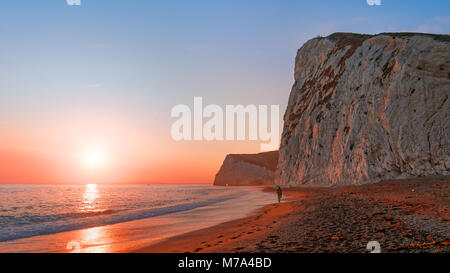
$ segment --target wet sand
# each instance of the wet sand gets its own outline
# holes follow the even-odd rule
[[[433,253],[450,252],[450,177],[439,177],[435,178],[388,181],[359,186],[348,186],[336,188],[296,188],[284,189],[285,198],[283,202],[268,205],[248,217],[173,237],[147,247],[138,249],[133,252],[279,252],[319,253],[334,252],[346,252],[359,253],[369,252],[366,248],[369,241],[378,241],[381,247],[381,252],[429,252]]]

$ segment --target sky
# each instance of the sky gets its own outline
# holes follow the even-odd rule
[[[203,1],[81,0],[81,6],[68,6],[65,0],[13,0],[1,2],[0,14],[0,183],[211,183],[227,153],[256,153],[260,151],[260,141],[173,141],[170,132],[174,119],[170,114],[173,106],[180,104],[193,105],[194,96],[202,96],[204,104],[280,105],[280,120],[282,118],[293,82],[293,71],[296,52],[304,42],[319,35],[326,36],[334,32],[378,33],[407,31],[450,34],[450,1],[381,0],[381,6],[369,6],[366,0],[336,1],[282,1],[251,0]],[[93,160],[100,166],[85,166]],[[96,154],[86,160],[86,154]]]

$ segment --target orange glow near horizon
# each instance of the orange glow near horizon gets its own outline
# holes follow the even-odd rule
[[[19,183],[42,184],[66,183],[87,184],[116,183],[136,183],[211,184],[226,155],[230,153],[258,153],[260,146],[258,142],[240,141],[209,142],[205,141],[174,141],[169,134],[172,121],[168,115],[166,120],[152,124],[148,124],[138,118],[119,115],[119,111],[112,111],[102,116],[94,113],[56,115],[39,123],[13,121],[3,124],[0,134],[0,183]]]
[[[0,143],[0,183],[27,183],[31,184],[78,183],[84,184],[105,183],[138,183],[211,184],[227,153],[253,153],[258,152],[259,144],[254,142],[174,142],[169,135],[169,130],[159,130],[160,134],[146,135],[141,135],[129,128],[123,129],[117,128],[98,133],[87,134],[85,130],[75,130],[83,134],[77,134],[70,130],[62,132],[52,132],[45,135],[41,132],[33,134],[22,133],[12,136],[5,136]],[[94,143],[90,147],[88,143]]]

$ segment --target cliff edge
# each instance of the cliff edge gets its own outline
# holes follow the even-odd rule
[[[298,52],[295,63],[295,80],[284,117],[284,125],[274,183],[281,185],[337,185],[360,184],[388,179],[437,175],[449,175],[450,165],[450,103],[448,99],[450,92],[450,36],[413,33],[385,33],[377,35],[365,35],[346,33],[336,33],[326,37],[313,39],[304,44]]]

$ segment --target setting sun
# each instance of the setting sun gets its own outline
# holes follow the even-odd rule
[[[107,159],[106,152],[102,149],[95,147],[87,149],[86,149],[82,155],[82,158],[81,158],[83,166],[90,169],[98,169],[104,167],[107,163]]]

